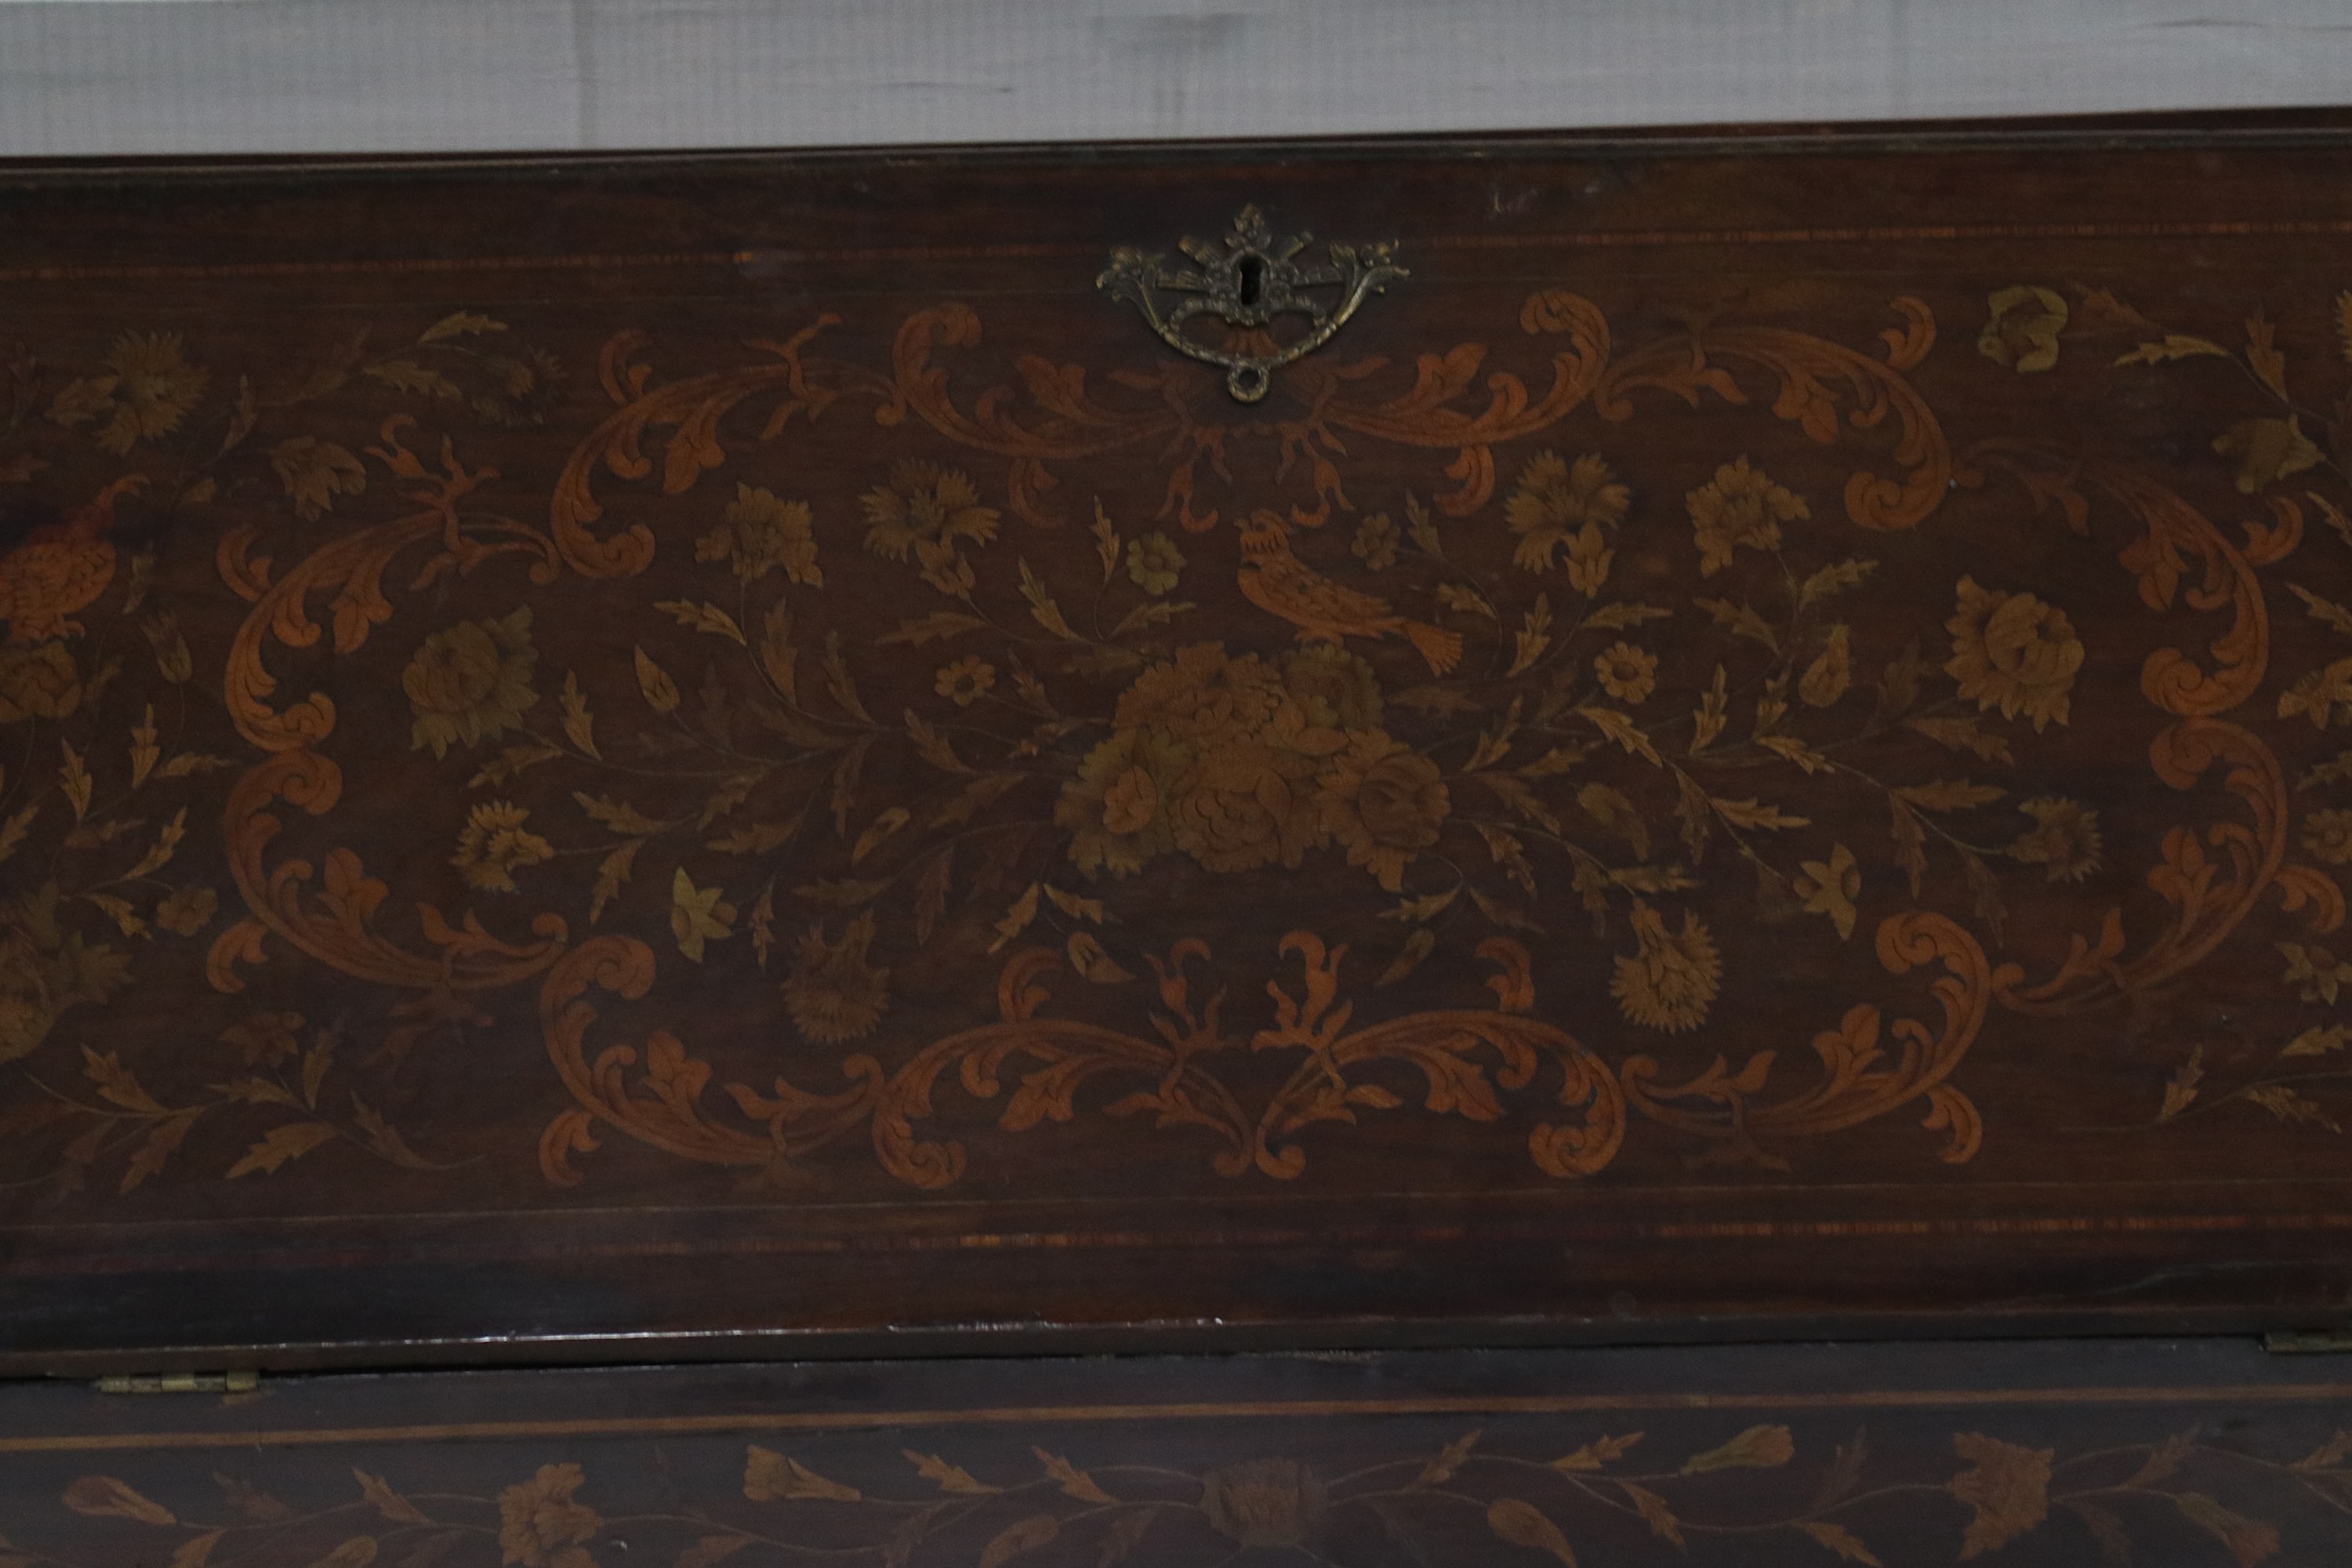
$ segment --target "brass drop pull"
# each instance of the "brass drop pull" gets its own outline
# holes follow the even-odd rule
[[[1320,265],[1303,265],[1296,258],[1313,240],[1309,233],[1276,237],[1255,205],[1244,206],[1222,243],[1187,237],[1179,246],[1194,266],[1172,266],[1167,257],[1129,247],[1117,248],[1097,284],[1114,298],[1132,301],[1161,340],[1183,355],[1226,369],[1226,389],[1239,403],[1255,403],[1266,396],[1273,371],[1320,348],[1349,320],[1367,297],[1410,274],[1393,260],[1397,242],[1328,243]],[[1287,343],[1275,343],[1270,328],[1284,316],[1305,317],[1307,330]],[[1196,334],[1189,323],[1206,315],[1235,330],[1221,343]]]

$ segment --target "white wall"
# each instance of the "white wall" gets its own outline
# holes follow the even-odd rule
[[[2352,103],[2352,0],[0,0],[0,156],[180,152],[349,152],[844,144],[1556,128],[1768,120],[1833,120]]]

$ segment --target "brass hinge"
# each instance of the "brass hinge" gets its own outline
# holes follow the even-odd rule
[[[2280,1354],[2352,1353],[2352,1328],[2336,1330],[2273,1331],[2265,1335],[2263,1343],[2267,1352]]]
[[[191,1394],[237,1394],[253,1392],[258,1385],[258,1373],[253,1370],[215,1373],[182,1373],[145,1375],[117,1374],[102,1376],[96,1385],[100,1394],[145,1395]]]

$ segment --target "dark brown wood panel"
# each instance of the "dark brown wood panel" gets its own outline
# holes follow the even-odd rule
[[[1408,144],[1298,149],[16,171],[0,187],[0,1142],[1,1352],[24,1367],[258,1354],[276,1363],[811,1345],[1379,1340],[2328,1323],[2352,1299],[2342,876],[2352,857],[2352,489],[2342,458],[2352,397],[2352,147],[2336,129]],[[1281,357],[1314,323],[1262,310],[1286,283],[1355,312],[1244,400],[1147,321],[1244,252],[1263,265],[1190,334],[1193,348]],[[1196,278],[1131,281],[1193,236]]]
[[[1387,1358],[905,1363],[291,1379],[245,1395],[132,1400],[21,1384],[0,1393],[0,1504],[16,1561],[70,1568],[347,1568],[401,1563],[461,1568],[835,1563],[1040,1568],[1318,1563],[1364,1568],[1562,1563],[2133,1563],[2147,1568],[2254,1568],[2338,1561],[2352,1544],[2352,1388],[2340,1357],[2267,1358],[2248,1343],[2150,1342],[1391,1356]]]

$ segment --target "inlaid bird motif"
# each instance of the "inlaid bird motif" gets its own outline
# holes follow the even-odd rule
[[[1341,585],[1300,562],[1289,544],[1287,526],[1275,511],[1259,510],[1240,526],[1244,560],[1237,576],[1241,591],[1253,604],[1298,626],[1299,640],[1340,642],[1346,637],[1381,638],[1393,633],[1404,637],[1423,658],[1433,673],[1443,676],[1459,664],[1464,643],[1460,634],[1398,615],[1387,601]]]
[[[84,630],[68,616],[95,601],[107,588],[116,567],[117,552],[106,536],[114,524],[117,499],[144,488],[146,477],[133,474],[109,484],[92,500],[68,512],[63,521],[34,530],[22,543],[0,557],[0,618],[8,622],[8,643],[36,643]]]

